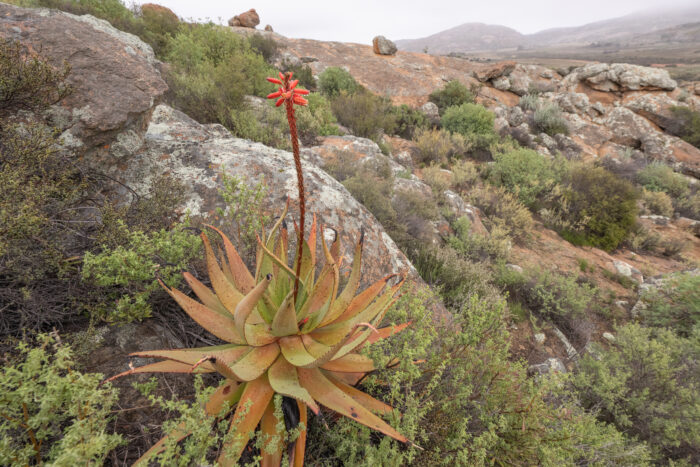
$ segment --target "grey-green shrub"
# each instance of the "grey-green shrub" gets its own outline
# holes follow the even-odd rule
[[[484,107],[477,104],[469,103],[465,103],[458,106],[453,106],[446,109],[441,121],[443,128],[451,132],[460,134],[468,140],[472,142],[475,148],[480,149],[487,149],[490,145],[498,140],[497,136],[494,129],[494,114]]]
[[[558,134],[568,134],[569,132],[567,121],[563,116],[560,107],[555,103],[547,102],[538,106],[533,115],[533,120],[535,127],[538,131],[543,132],[551,136]]]
[[[523,204],[531,208],[537,208],[542,202],[543,197],[559,180],[559,175],[555,170],[551,160],[530,149],[522,148],[494,154],[495,163],[489,169],[488,178],[493,184],[504,187],[517,196]]]
[[[637,172],[636,181],[648,190],[664,192],[677,199],[686,196],[689,191],[689,183],[682,175],[675,172],[668,166],[660,162],[653,162]]]
[[[452,80],[445,85],[442,89],[434,91],[429,95],[429,101],[435,103],[439,110],[440,115],[443,115],[446,109],[453,106],[458,106],[467,103],[474,103],[475,99],[473,94],[467,87],[457,80]]]
[[[644,306],[641,307],[641,314],[643,322],[650,326],[667,328],[672,330],[682,337],[690,337],[696,330],[700,330],[700,275],[689,272],[674,273],[667,277],[659,288],[653,288],[646,291],[642,294],[641,299]]]
[[[112,406],[117,402],[117,391],[108,384],[101,384],[103,375],[77,371],[70,347],[45,334],[37,337],[38,346],[32,348],[25,342],[19,343],[17,361],[6,362],[0,370],[0,408],[0,464],[5,466],[48,465],[64,466],[83,465],[102,465],[110,451],[123,442],[121,436],[110,431]]]
[[[358,90],[360,86],[350,73],[344,69],[339,67],[328,67],[319,75],[318,82],[319,91],[326,96],[333,97],[344,91],[351,94]]]

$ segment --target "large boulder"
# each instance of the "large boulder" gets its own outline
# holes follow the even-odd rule
[[[564,79],[565,85],[574,86],[579,82],[583,82],[593,89],[604,92],[652,90],[665,90],[672,91],[677,87],[677,83],[672,79],[666,70],[627,64],[616,64],[596,63],[577,68]]]
[[[292,154],[233,136],[221,125],[201,125],[181,112],[160,104],[155,110],[147,132],[144,146],[124,164],[113,167],[111,175],[140,194],[148,192],[153,178],[166,174],[184,182],[188,188],[188,198],[184,207],[191,216],[217,224],[217,208],[226,208],[219,192],[222,171],[253,184],[263,180],[269,190],[264,208],[272,215],[278,215],[282,210],[288,196],[292,202],[288,221],[290,226],[297,217],[295,206],[298,202],[294,164]],[[307,191],[307,212],[317,214],[319,223],[339,231],[345,258],[352,258],[353,244],[364,230],[363,279],[365,283],[379,279],[390,272],[407,273],[414,282],[421,282],[415,269],[368,210],[353,198],[343,186],[311,161],[311,157],[304,155],[302,163]],[[347,268],[349,261],[344,263],[343,269]]]
[[[29,51],[38,52],[56,66],[62,66],[65,60],[71,69],[67,80],[73,89],[72,93],[51,109],[52,124],[62,130],[65,143],[78,153],[92,153],[95,158],[121,157],[140,147],[151,111],[167,90],[167,86],[156,67],[157,61],[151,48],[134,35],[117,30],[107,22],[88,15],[78,16],[54,10],[20,8],[0,3],[0,39],[18,41]]]
[[[680,104],[665,93],[646,93],[638,92],[625,97],[623,105],[646,118],[663,129],[669,129],[674,127],[676,119],[672,113],[671,108]]]
[[[228,21],[228,26],[235,27],[254,28],[260,23],[260,19],[255,9],[250,9],[250,10],[235,16]]]
[[[483,83],[497,79],[501,77],[506,77],[516,68],[516,63],[511,61],[504,61],[506,62],[501,62],[491,65],[485,65],[474,71],[473,76],[478,80]]]
[[[177,15],[170,9],[161,5],[150,3],[145,4],[141,5],[141,13],[144,18],[159,18],[160,21],[175,25],[179,23],[179,19]]]
[[[385,37],[380,35],[373,38],[373,50],[375,54],[384,55],[394,55],[397,51],[397,47],[395,43]]]

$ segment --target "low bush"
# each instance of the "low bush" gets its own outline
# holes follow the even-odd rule
[[[421,170],[421,178],[426,184],[430,186],[436,196],[441,197],[445,191],[449,189],[451,184],[452,174],[436,165],[432,165]]]
[[[473,148],[482,150],[488,149],[490,145],[499,140],[494,129],[494,114],[482,106],[470,103],[466,103],[461,105],[449,107],[445,111],[441,121],[443,128],[451,132],[460,134],[473,144]]]
[[[552,196],[551,206],[557,217],[567,222],[571,227],[560,229],[561,235],[572,243],[595,246],[608,251],[615,249],[629,234],[635,223],[637,211],[636,203],[637,192],[629,182],[618,178],[601,167],[592,167],[584,165],[574,165],[565,177],[562,190]]]
[[[389,100],[375,95],[368,91],[363,90],[350,94],[343,91],[331,100],[331,108],[339,123],[351,129],[354,135],[379,141],[381,134],[393,134],[396,127],[395,117],[391,112],[391,104]]]
[[[318,82],[319,91],[324,95],[328,97],[334,97],[343,92],[350,94],[355,92],[361,87],[347,70],[339,67],[328,67],[319,75]]]
[[[112,299],[103,300],[92,308],[96,318],[111,322],[127,322],[144,319],[152,315],[151,294],[160,293],[159,278],[170,287],[178,286],[181,279],[181,271],[188,269],[189,263],[197,256],[201,243],[200,238],[187,230],[187,224],[180,224],[170,231],[162,230],[158,232],[146,233],[139,231],[130,231],[122,221],[118,221],[120,228],[129,239],[128,244],[114,248],[106,247],[97,254],[86,252],[83,259],[82,275],[84,280],[94,286],[103,288],[104,293]]]
[[[393,178],[388,167],[378,167],[376,168],[363,165],[356,170],[353,175],[345,179],[342,183],[348,189],[355,199],[364,205],[385,227],[391,223],[395,222],[397,214],[393,207],[391,202],[393,190]]]
[[[693,194],[676,200],[676,209],[682,216],[689,217],[696,220],[700,220],[700,191],[697,191]]]
[[[211,24],[193,24],[180,30],[170,43],[166,57],[171,66],[167,74],[167,78],[174,105],[202,123],[220,123],[239,136],[245,137],[246,126],[236,114],[246,109],[244,96],[253,95],[264,97],[273,88],[264,78],[272,73],[272,68],[267,64],[262,56],[252,49],[249,42],[228,28]]]
[[[522,96],[519,100],[519,107],[527,111],[535,111],[539,106],[539,95],[529,93]]]
[[[555,171],[552,161],[533,150],[523,148],[494,154],[495,163],[489,168],[488,179],[491,183],[505,188],[518,197],[522,203],[534,210],[543,203],[544,195],[548,193],[559,180],[559,174]]]
[[[0,403],[2,410],[0,421],[0,464],[15,467],[30,465],[102,465],[110,451],[123,442],[122,437],[107,430],[111,420],[112,406],[117,402],[117,391],[108,384],[101,384],[103,376],[99,374],[82,373],[76,370],[71,348],[46,335],[39,335],[37,347],[31,347],[25,342],[20,343],[17,350],[19,354],[16,362],[6,362],[0,371]]]
[[[689,183],[683,176],[675,172],[668,166],[660,162],[654,162],[641,169],[637,174],[636,181],[645,188],[650,191],[667,193],[671,197],[676,199],[686,197],[689,191]]]
[[[645,252],[655,252],[661,241],[660,235],[650,230],[641,224],[636,223],[631,229],[625,241],[625,245],[634,251]]]
[[[700,148],[700,112],[683,106],[676,107],[672,107],[671,111],[675,120],[671,126],[666,130],[680,137],[696,147]]]
[[[427,128],[429,125],[427,118],[421,111],[408,106],[404,104],[397,106],[393,106],[390,111],[393,116],[396,123],[394,130],[395,134],[405,139],[412,139],[417,130]]]
[[[283,61],[281,65],[281,70],[283,73],[292,71],[294,79],[299,79],[299,85],[306,89],[313,91],[317,91],[317,82],[314,76],[311,68],[308,64],[295,62],[291,63]]]
[[[487,234],[473,233],[470,221],[465,215],[455,221],[452,226],[455,232],[448,240],[447,243],[460,254],[474,261],[483,261],[489,258],[495,260],[507,260],[511,247],[511,240],[504,228],[500,226],[494,226]]]
[[[674,212],[673,202],[670,196],[666,193],[662,191],[650,191],[644,188],[643,187],[641,198],[644,207],[647,212],[651,214],[671,217]]]
[[[469,191],[469,201],[481,209],[486,217],[482,220],[490,232],[496,229],[503,231],[510,237],[520,242],[527,242],[534,226],[534,221],[531,212],[513,195],[502,188],[483,187]]]
[[[338,135],[339,131],[336,123],[336,119],[332,111],[330,102],[323,96],[317,93],[306,96],[309,103],[307,106],[299,107],[296,112],[298,126],[299,136],[303,144],[312,145],[318,137],[333,135]]]
[[[558,134],[568,134],[569,132],[567,121],[563,116],[561,110],[557,104],[549,102],[541,105],[534,111],[533,118],[534,126],[539,132],[543,132],[551,136]]]
[[[465,154],[468,150],[465,139],[460,134],[452,134],[445,130],[431,129],[418,129],[414,135],[413,140],[417,148],[417,158],[416,163],[427,165],[436,164],[446,166],[450,159],[459,157]]]
[[[699,329],[700,323],[700,275],[692,273],[677,273],[666,277],[661,287],[646,290],[642,295],[641,300],[644,305],[641,309],[641,315],[644,323],[650,326],[668,328],[680,336],[685,338],[689,337]]]
[[[466,160],[457,160],[451,165],[450,169],[453,174],[451,182],[451,189],[452,189],[459,193],[466,192],[476,183],[479,178],[479,171],[477,167],[473,162]]]
[[[275,40],[271,37],[263,34],[256,33],[249,36],[248,39],[251,49],[255,51],[262,56],[265,61],[269,63],[273,57],[277,54],[279,46]]]
[[[454,106],[459,106],[466,103],[475,103],[475,96],[467,88],[467,87],[457,80],[452,80],[446,84],[444,88],[432,92],[429,96],[429,101],[435,103],[439,110],[440,115],[443,115],[447,108]]]
[[[636,324],[629,324],[617,329],[615,343],[606,351],[597,351],[598,358],[589,353],[579,362],[579,369],[570,383],[585,408],[593,410],[601,421],[615,425],[618,429],[647,442],[652,449],[656,465],[676,461],[668,465],[696,465],[700,460],[700,394],[697,383],[700,378],[697,362],[700,356],[697,333],[687,340],[668,330],[647,328]]]

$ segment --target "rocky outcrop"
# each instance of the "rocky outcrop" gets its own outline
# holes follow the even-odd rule
[[[113,167],[111,175],[140,194],[148,191],[152,178],[166,173],[184,182],[188,188],[188,199],[184,208],[193,216],[209,222],[217,222],[216,208],[226,208],[219,193],[222,172],[240,178],[250,185],[262,181],[269,188],[265,208],[272,216],[280,213],[288,196],[293,204],[298,202],[293,159],[291,153],[233,137],[223,126],[199,124],[184,114],[165,105],[159,105],[154,111],[142,149],[130,157],[128,164]],[[340,235],[346,258],[352,258],[352,246],[364,229],[365,237],[363,263],[363,280],[367,282],[379,279],[390,272],[407,273],[415,282],[421,282],[418,275],[411,264],[368,210],[354,199],[342,185],[321,169],[305,153],[303,163],[307,194],[307,212],[316,214],[320,223],[337,230]],[[291,226],[296,216],[290,213],[288,221]]]
[[[250,28],[254,29],[260,23],[260,19],[255,9],[250,9],[250,10],[235,16],[228,21],[228,25],[232,27],[239,27]]]
[[[161,5],[151,3],[148,3],[141,5],[141,12],[144,17],[150,16],[155,17],[159,17],[161,20],[171,24],[175,24],[179,23],[179,19],[177,15],[170,9]]]
[[[393,55],[397,53],[397,48],[395,44],[390,40],[385,37],[380,35],[373,38],[373,50],[375,54],[382,55]]]
[[[74,91],[51,109],[51,123],[62,131],[64,143],[77,153],[92,153],[95,159],[106,159],[123,156],[138,149],[143,141],[143,135],[151,112],[168,88],[155,66],[157,62],[151,48],[135,36],[115,29],[107,22],[88,15],[81,16],[45,9],[24,9],[0,3],[0,38],[19,41],[29,52],[39,52],[55,66],[62,66],[65,61],[71,68],[68,81]]]
[[[593,89],[605,92],[618,91],[623,92],[627,91],[654,90],[663,90],[672,91],[677,87],[677,83],[671,79],[667,71],[659,68],[652,68],[628,64],[615,64],[597,63],[587,65],[574,70],[563,80],[563,84],[574,88],[579,82],[583,82]]]

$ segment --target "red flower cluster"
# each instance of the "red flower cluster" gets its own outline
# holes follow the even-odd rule
[[[292,71],[285,74],[279,72],[279,79],[269,77],[266,79],[270,82],[281,86],[278,91],[271,93],[266,97],[269,99],[279,98],[276,103],[278,107],[285,101],[304,106],[308,104],[308,101],[300,96],[309,94],[309,90],[295,89],[298,84],[298,80],[291,80],[293,76]]]

